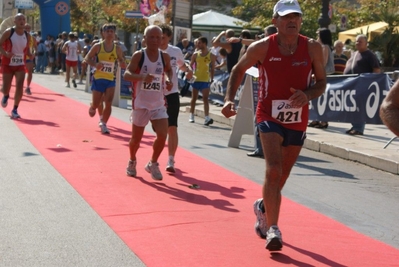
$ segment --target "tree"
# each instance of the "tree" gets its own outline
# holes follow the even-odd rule
[[[369,43],[370,49],[381,52],[383,64],[383,66],[388,67],[392,67],[394,60],[399,59],[399,35],[398,28],[399,16],[398,12],[397,1],[384,1],[380,3],[379,13],[373,13],[371,17],[375,21],[382,21],[388,24],[387,28],[379,35],[375,36]]]
[[[362,26],[381,21],[388,24],[387,28],[379,35],[373,37],[373,38],[369,43],[369,48],[374,51],[381,53],[383,67],[391,67],[395,59],[399,59],[399,33],[396,28],[399,24],[398,6],[399,2],[398,0],[359,0],[357,4],[352,6],[341,6],[337,2],[337,6],[341,7],[340,12],[344,12],[347,13],[349,29]],[[364,34],[369,37],[370,32],[359,32],[359,34]]]
[[[273,14],[273,8],[276,2],[276,1],[252,0],[243,0],[240,6],[238,6],[232,9],[232,14],[238,18],[239,18],[250,23],[251,27],[258,26],[265,27],[271,24],[271,19]]]
[[[144,29],[146,24],[146,20],[140,19],[136,20],[125,18],[125,10],[138,10],[138,2],[133,3],[128,0],[71,0],[71,16],[72,28],[77,31],[96,33],[101,25],[107,22],[116,24],[118,28],[128,32],[134,32],[136,29],[136,23],[139,23],[140,29],[142,32]]]
[[[100,2],[102,1],[96,0],[71,0],[71,28],[76,31],[81,32],[87,32],[93,34],[97,32],[101,21],[102,12]]]
[[[244,20],[250,22],[251,27],[260,26],[264,28],[265,27],[271,24],[273,14],[273,10],[275,3],[276,5],[277,0],[270,0],[266,1],[262,0],[243,0],[242,4],[232,10],[232,13],[239,18]],[[303,24],[301,28],[301,33],[309,37],[316,37],[316,32],[319,27],[318,23],[318,19],[321,13],[321,0],[304,0],[300,2],[301,8],[303,12]]]

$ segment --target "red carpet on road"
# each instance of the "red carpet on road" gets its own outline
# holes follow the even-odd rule
[[[271,253],[264,249],[265,241],[256,236],[253,227],[255,219],[252,204],[261,194],[261,186],[181,148],[178,152],[179,167],[185,166],[174,175],[168,175],[164,170],[167,154],[166,149],[159,160],[164,177],[163,181],[154,181],[143,168],[150,158],[154,136],[145,133],[138,155],[138,178],[127,177],[125,171],[129,157],[128,148],[131,125],[111,117],[108,125],[111,135],[101,135],[98,125],[98,115],[91,119],[88,114],[88,106],[34,84],[32,88],[33,95],[24,97],[19,109],[22,118],[14,121],[30,141],[40,152],[79,193],[101,217],[140,258],[148,266],[334,266],[398,266],[399,250],[351,230],[344,225],[283,197],[280,225],[283,234],[284,246],[281,252]],[[11,97],[6,112],[10,114],[13,104]],[[192,184],[199,184],[199,189],[188,188]]]

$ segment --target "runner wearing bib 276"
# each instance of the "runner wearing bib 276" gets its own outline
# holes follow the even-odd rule
[[[102,31],[104,39],[102,42],[97,43],[90,49],[85,58],[85,61],[91,66],[96,68],[93,78],[92,87],[92,102],[89,109],[89,114],[92,118],[94,116],[99,105],[102,104],[102,100],[104,99],[105,105],[100,123],[99,125],[103,134],[109,134],[109,131],[107,127],[107,123],[112,111],[112,104],[115,88],[115,74],[116,62],[118,61],[122,68],[126,67],[123,54],[121,48],[114,43],[116,27],[114,24],[106,24],[102,26]],[[96,57],[98,62],[94,61]]]
[[[17,109],[22,98],[25,75],[25,65],[26,55],[32,56],[29,49],[30,34],[25,31],[26,17],[20,13],[16,15],[14,20],[15,26],[4,31],[0,39],[0,52],[2,56],[1,65],[2,63],[3,79],[3,97],[1,103],[2,107],[6,107],[8,103],[9,94],[13,77],[15,76],[16,84],[16,88],[14,96],[14,106],[10,116],[13,118],[20,118]]]

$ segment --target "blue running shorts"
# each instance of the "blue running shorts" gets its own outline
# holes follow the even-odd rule
[[[289,145],[298,146],[303,146],[304,142],[306,138],[306,132],[304,131],[300,131],[288,129],[283,126],[283,125],[270,121],[264,121],[257,124],[258,130],[263,133],[273,132],[277,133],[281,136],[283,137],[283,141],[282,146],[291,146]]]
[[[115,80],[99,79],[93,79],[92,83],[91,90],[96,91],[103,93],[109,88],[112,88],[116,86],[116,82]]]
[[[192,88],[197,90],[201,91],[205,89],[209,89],[210,87],[210,83],[208,82],[195,82],[192,84]]]

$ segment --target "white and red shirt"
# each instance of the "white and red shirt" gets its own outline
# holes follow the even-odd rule
[[[66,60],[73,61],[78,61],[78,42],[76,41],[72,41],[70,40],[66,42],[65,45],[67,45],[66,58]]]
[[[2,65],[15,66],[21,66],[25,65],[26,54],[28,46],[28,42],[27,35],[24,30],[22,35],[17,34],[15,31],[12,31],[10,37],[3,45],[5,51],[10,52],[14,54],[11,58],[9,58],[3,55],[2,58]]]
[[[137,73],[145,75],[150,74],[154,76],[153,82],[148,83],[144,81],[139,81],[135,82],[134,90],[132,93],[132,106],[134,110],[140,109],[155,110],[159,109],[165,106],[164,87],[164,67],[160,50],[159,49],[158,59],[154,62],[150,61],[148,57],[145,49],[143,49],[144,60],[142,65],[140,69]]]

